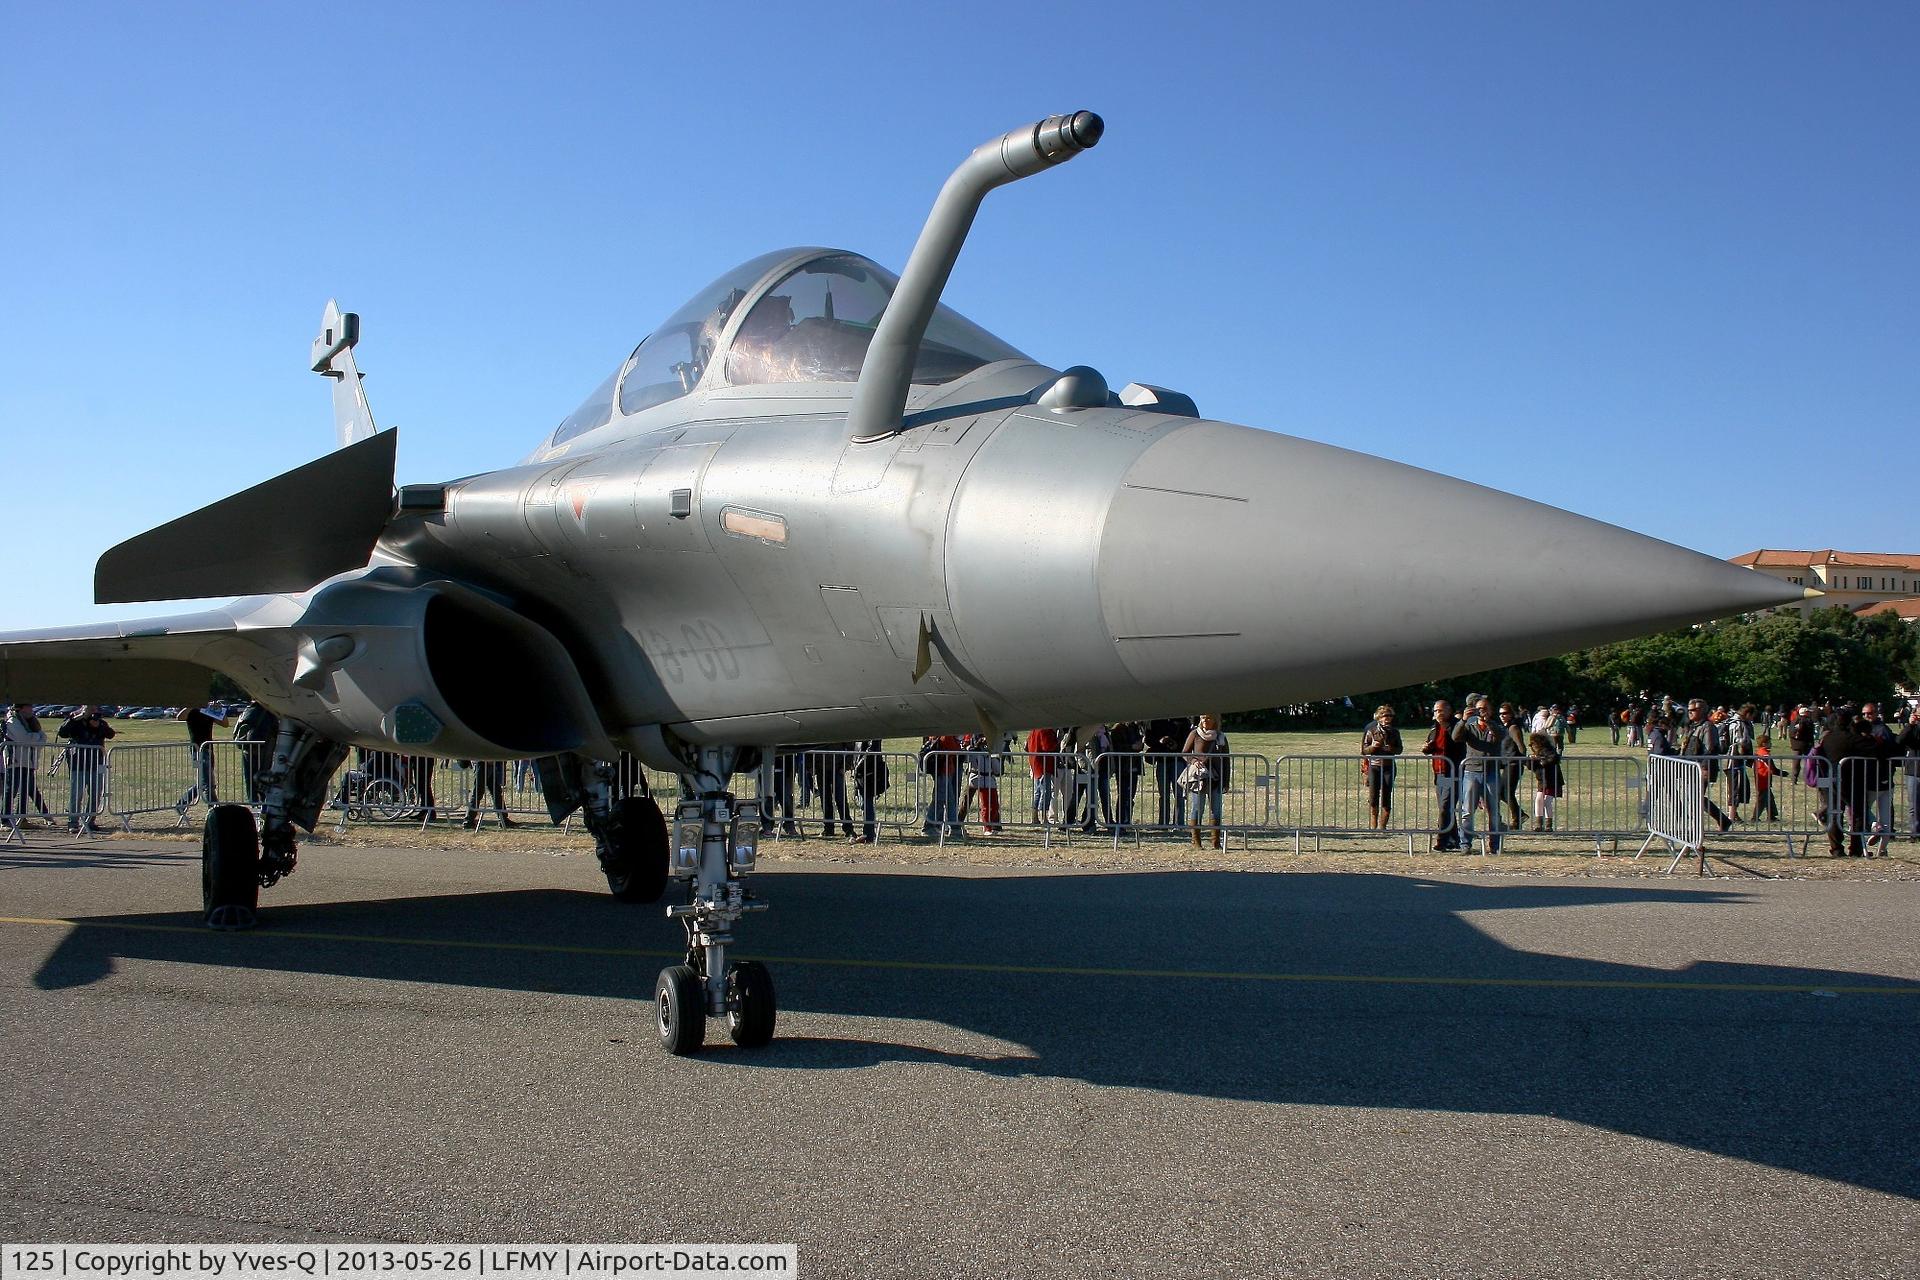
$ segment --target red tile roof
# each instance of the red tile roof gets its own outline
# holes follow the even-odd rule
[[[1758,568],[1769,567],[1779,568],[1808,567],[1819,564],[1847,567],[1896,569],[1920,574],[1920,554],[1876,553],[1839,551],[1834,549],[1806,550],[1760,549],[1730,558],[1732,563]]]
[[[1910,621],[1920,621],[1920,598],[1903,598],[1894,600],[1888,600],[1861,608],[1857,612],[1862,616],[1891,613]]]

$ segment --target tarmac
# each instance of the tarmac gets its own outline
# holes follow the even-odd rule
[[[589,855],[497,849],[309,848],[296,875],[265,894],[259,931],[217,935],[198,927],[198,851],[184,842],[53,840],[0,848],[0,1232],[5,1241],[797,1242],[800,1276],[1912,1276],[1920,1273],[1920,886],[1912,880],[1637,879],[1321,871],[1299,873],[772,862],[758,883],[774,908],[745,922],[741,950],[769,961],[782,998],[778,1039],[759,1051],[735,1050],[716,1021],[702,1056],[669,1059],[654,1042],[650,983],[680,944],[660,909],[612,902]]]

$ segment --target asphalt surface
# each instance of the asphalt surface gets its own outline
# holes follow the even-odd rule
[[[197,929],[198,857],[182,844],[0,847],[0,851],[0,1240],[797,1241],[801,1275],[1906,1276],[1920,1275],[1920,884],[1118,872],[772,867],[762,880],[774,910],[746,921],[746,951],[770,959],[782,999],[779,1039],[764,1051],[736,1051],[715,1022],[702,1057],[670,1060],[655,1047],[647,994],[678,933],[657,911],[607,899],[586,855],[315,848],[294,878],[265,895],[266,927],[247,935]]]

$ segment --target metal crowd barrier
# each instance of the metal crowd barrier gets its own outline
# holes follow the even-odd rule
[[[1305,837],[1341,836],[1387,834],[1404,843],[1410,855],[1422,836],[1438,841],[1450,832],[1465,835],[1465,801],[1476,800],[1473,836],[1485,840],[1491,825],[1499,837],[1543,835],[1576,836],[1592,842],[1598,854],[1604,843],[1643,833],[1645,767],[1637,757],[1559,757],[1561,788],[1550,806],[1543,803],[1542,768],[1527,757],[1490,757],[1453,764],[1442,758],[1415,754],[1392,757],[1351,755],[1283,756],[1274,763],[1275,831],[1292,837],[1297,851]],[[1483,797],[1492,799],[1492,821]]]
[[[1854,824],[1845,800],[1850,792],[1860,792],[1859,836],[1877,852],[1888,851],[1895,839],[1920,840],[1920,757],[1869,758],[1851,757],[1841,761],[1837,773],[1832,763],[1820,755],[1725,755],[1709,757],[1685,757],[1702,765],[1705,789],[1705,821],[1717,828],[1717,814],[1725,814],[1734,829],[1749,837],[1778,835],[1786,844],[1790,857],[1814,852],[1814,841],[1855,835]],[[1763,786],[1757,774],[1764,762],[1772,775]]]
[[[763,829],[775,839],[807,839],[817,823],[821,839],[851,839],[871,841],[884,829],[903,835],[920,826],[927,802],[915,755],[896,752],[864,752],[846,749],[778,750],[754,779],[753,795],[766,799],[762,811]],[[741,777],[735,780],[736,794],[745,797]]]
[[[1704,846],[1705,790],[1708,784],[1699,761],[1666,756],[1652,756],[1647,761],[1647,837],[1634,857],[1639,857],[1658,838],[1677,851],[1668,869],[1669,875],[1690,851],[1697,856],[1699,874],[1707,874]]]
[[[1183,756],[1134,753],[940,751],[914,757],[923,833],[943,840],[975,828],[982,833],[1037,832],[1048,848],[1053,840],[1098,835],[1117,846],[1121,839],[1190,830],[1194,794],[1178,783],[1187,762]],[[1222,834],[1244,837],[1269,827],[1271,768],[1264,756],[1226,753],[1210,759],[1221,770],[1217,784],[1202,791],[1202,829],[1211,831],[1217,792]],[[943,807],[941,784],[945,777],[954,778],[952,807]],[[985,820],[985,792],[993,792],[998,818],[990,824]]]
[[[188,742],[115,747],[107,749],[112,775],[104,810],[112,815],[123,829],[131,829],[135,818],[162,813],[177,826],[183,814],[183,807],[196,789],[196,763],[194,750]]]
[[[479,825],[527,822],[544,825],[550,817],[533,758],[489,762],[356,750],[336,773],[330,789],[330,808],[338,815],[337,830],[344,830],[354,821],[418,823],[423,829],[434,823]],[[679,791],[678,777],[643,765],[637,758],[623,754],[617,765],[617,795],[648,795],[670,813]],[[753,777],[741,774],[732,783],[735,793],[749,799],[758,795]],[[578,813],[567,818],[564,828],[570,831]]]
[[[105,747],[82,746],[56,740],[41,744],[7,743],[0,757],[0,823],[7,841],[24,842],[24,831],[34,825],[91,833],[104,813],[112,763]]]
[[[735,777],[734,794],[765,801],[764,816],[773,839],[864,838],[922,832],[941,840],[967,834],[1037,833],[1044,844],[1096,836],[1110,842],[1190,831],[1194,796],[1180,784],[1185,757],[1134,753],[884,752],[805,748],[778,752],[758,771]],[[1238,752],[1225,757],[1218,788],[1222,833],[1245,842],[1262,835],[1319,843],[1326,837],[1385,837],[1414,853],[1419,842],[1448,834],[1442,815],[1451,807],[1456,832],[1464,825],[1459,802],[1484,776],[1501,838],[1550,836],[1591,842],[1596,853],[1676,819],[1659,810],[1655,774],[1671,757],[1561,756],[1561,792],[1545,810],[1539,772],[1522,757],[1500,757],[1437,774],[1426,756],[1290,755],[1276,759]],[[98,747],[8,745],[0,759],[0,825],[11,840],[36,823],[85,827],[109,816],[121,827],[188,824],[214,802],[258,803],[256,784],[270,758],[271,744],[215,740],[196,752],[188,743]],[[1837,770],[1820,756],[1685,757],[1701,771],[1703,840],[1723,813],[1744,836],[1781,836],[1791,857],[1811,852],[1815,841],[1859,836],[1870,851],[1883,852],[1895,839],[1920,840],[1920,757],[1843,760]],[[546,821],[546,806],[532,761],[474,762],[356,751],[335,775],[328,792],[341,829],[353,822],[440,822]],[[622,794],[648,794],[669,811],[679,796],[679,779],[625,756],[619,765]],[[1201,795],[1202,834],[1213,826],[1213,787]],[[1475,817],[1474,834],[1484,840],[1491,827],[1484,801]],[[1772,776],[1760,786],[1762,763]]]

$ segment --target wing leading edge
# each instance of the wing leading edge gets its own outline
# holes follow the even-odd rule
[[[176,705],[197,703],[208,697],[212,676],[221,672],[251,685],[280,683],[280,679],[258,680],[267,673],[286,670],[297,640],[287,625],[300,613],[297,604],[285,599],[256,599],[209,611],[165,617],[0,634],[0,691],[6,699],[39,702],[111,701]]]

